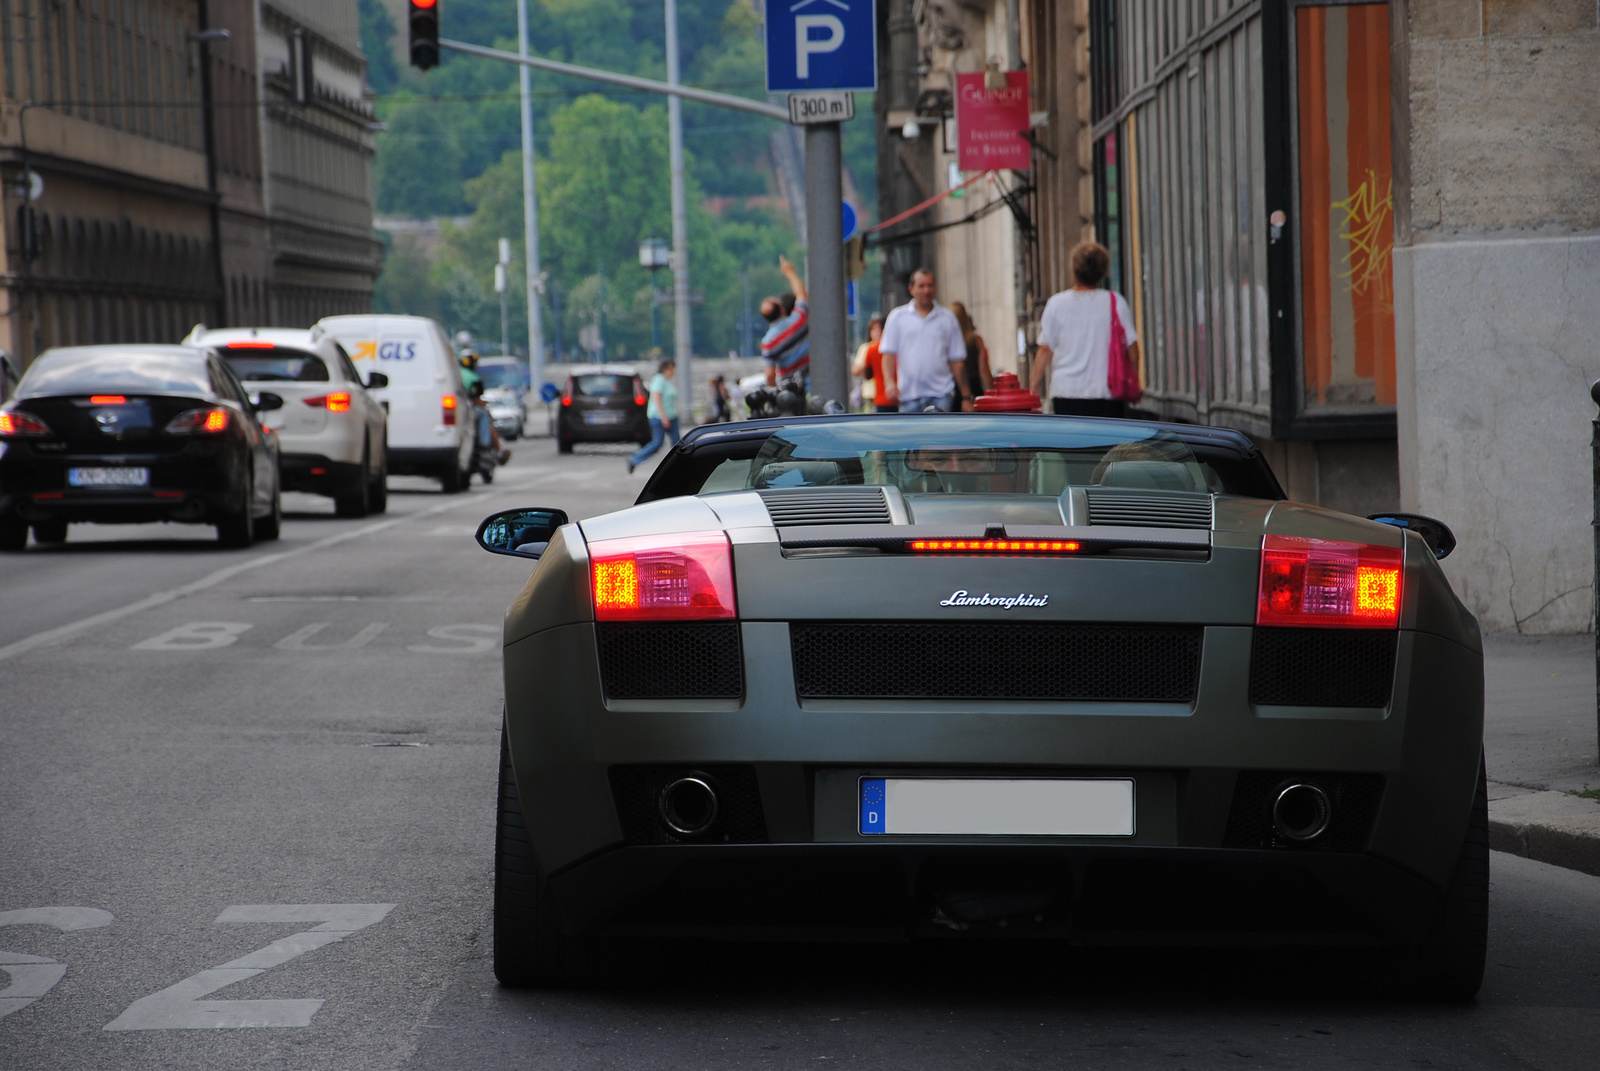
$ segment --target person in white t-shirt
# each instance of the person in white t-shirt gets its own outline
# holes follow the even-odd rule
[[[1137,367],[1141,353],[1129,303],[1119,294],[1101,287],[1109,271],[1109,252],[1096,242],[1083,242],[1071,250],[1070,265],[1074,280],[1072,287],[1051,297],[1041,317],[1036,356],[1030,378],[1030,389],[1042,396],[1046,370],[1050,374],[1049,389],[1052,411],[1058,415],[1125,417],[1126,404],[1113,398],[1107,381],[1113,308],[1122,325],[1129,358]]]
[[[972,393],[965,379],[966,348],[958,321],[950,310],[936,301],[937,283],[931,271],[920,268],[912,273],[908,287],[912,301],[889,312],[879,345],[886,384],[890,386],[888,404],[897,404],[900,412],[953,411],[959,399],[962,410],[972,409]]]

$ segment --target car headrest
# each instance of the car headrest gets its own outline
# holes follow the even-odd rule
[[[845,483],[840,465],[836,461],[821,460],[817,461],[773,461],[762,464],[751,486],[756,489],[810,486],[831,486]]]
[[[1197,489],[1188,467],[1182,462],[1139,460],[1109,462],[1097,482],[1100,486],[1177,491],[1193,491]]]

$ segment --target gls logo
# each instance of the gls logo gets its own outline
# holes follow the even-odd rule
[[[411,360],[415,358],[418,344],[415,340],[386,340],[378,344],[378,356],[380,360]]]

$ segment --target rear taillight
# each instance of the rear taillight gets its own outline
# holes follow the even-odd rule
[[[445,426],[453,426],[456,422],[456,416],[457,398],[452,394],[443,395],[441,400],[442,410],[442,421]]]
[[[645,406],[648,400],[646,396],[642,395],[636,395],[634,398],[634,404],[638,406]]]
[[[1402,602],[1402,549],[1349,542],[1266,535],[1263,541],[1256,624],[1267,626],[1362,628],[1397,628]]]
[[[179,414],[166,425],[165,432],[173,434],[219,433],[227,429],[230,417],[229,409],[221,407],[188,410]]]
[[[14,411],[0,411],[0,438],[38,437],[52,435],[51,430],[45,423],[28,413]]]
[[[330,412],[348,412],[351,408],[351,395],[347,392],[335,392],[326,395],[306,398],[302,399],[303,404],[316,408],[325,408]]]
[[[589,546],[595,619],[602,621],[698,620],[734,618],[737,614],[730,542],[722,531],[592,541]]]

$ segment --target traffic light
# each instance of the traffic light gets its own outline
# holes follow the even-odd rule
[[[425,71],[437,66],[440,59],[438,9],[438,0],[409,0],[409,52],[411,65]]]

